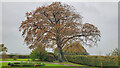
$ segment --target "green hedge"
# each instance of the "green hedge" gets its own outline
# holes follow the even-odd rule
[[[118,66],[118,57],[112,56],[89,56],[75,55],[66,55],[67,60],[70,62],[81,64],[93,66]]]
[[[14,58],[15,56],[20,59],[25,59],[30,58],[29,55],[8,55],[9,58]]]

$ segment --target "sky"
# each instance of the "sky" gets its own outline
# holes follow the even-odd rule
[[[0,1],[0,43],[2,43],[2,3]]]
[[[118,3],[116,2],[62,2],[69,5],[74,6],[74,7],[79,14],[83,16],[83,23],[87,23],[94,24],[101,32],[101,40],[98,44],[98,46],[90,48],[89,47],[85,47],[88,52],[92,55],[105,55],[107,53],[111,52],[114,48],[118,48]],[[30,54],[31,51],[24,42],[23,38],[20,33],[18,28],[19,28],[20,25],[25,18],[25,13],[28,12],[35,10],[38,7],[44,5],[51,4],[51,2],[3,2],[2,5],[2,23],[1,22],[0,26],[2,25],[2,28],[0,30],[1,34],[0,32],[0,39],[2,36],[2,39],[0,43],[4,43],[5,45],[8,49],[8,53],[26,54]],[[46,49],[49,51],[51,51],[51,49]]]
[[[68,1],[71,2],[119,2],[120,0],[0,0],[3,2],[54,2],[52,1],[56,2],[55,1],[68,2]]]

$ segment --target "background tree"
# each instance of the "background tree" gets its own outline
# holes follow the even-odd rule
[[[7,50],[7,47],[4,46],[4,44],[0,44],[0,52],[2,52],[2,59],[4,59],[8,58],[8,55],[6,54]]]
[[[80,43],[81,42],[74,42],[69,45],[64,47],[63,50],[64,55],[88,55],[89,54],[86,50]],[[56,47],[54,51],[55,55],[59,55],[57,54],[59,53],[57,48]]]
[[[13,56],[13,60],[17,60],[18,57],[17,56]]]
[[[4,46],[4,44],[0,44],[0,52],[7,52],[7,47]]]
[[[68,45],[70,41],[76,41],[76,40],[81,42],[82,44],[92,46],[96,45],[99,40],[100,36],[100,31],[94,25],[87,23],[82,24],[82,16],[74,11],[74,10],[71,6],[64,4],[63,4],[59,2],[53,2],[52,4],[45,6],[40,7],[35,10],[36,11],[28,12],[26,14],[26,20],[22,22],[19,28],[20,31],[22,31],[22,36],[26,39],[24,39],[26,43],[30,48],[34,48],[38,46],[41,42],[44,47],[49,47],[53,48],[56,44],[57,45],[59,52],[60,56],[60,59],[64,60],[64,56],[62,50],[64,47]]]
[[[109,53],[105,55],[109,56],[120,56],[120,50],[118,48],[116,48],[114,49]]]

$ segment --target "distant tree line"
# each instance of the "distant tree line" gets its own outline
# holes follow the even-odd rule
[[[120,56],[120,49],[118,48],[116,48],[114,49],[109,53],[105,55],[107,56]]]

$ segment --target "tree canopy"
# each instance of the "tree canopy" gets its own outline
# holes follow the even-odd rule
[[[64,56],[62,52],[62,49],[70,43],[68,42],[75,41],[80,41],[82,44],[92,46],[96,45],[98,43],[96,42],[100,40],[100,30],[99,32],[98,28],[91,24],[87,23],[82,23],[82,16],[80,14],[76,13],[74,9],[69,5],[65,4],[63,4],[60,2],[53,2],[52,4],[45,6],[38,7],[37,9],[31,12],[27,12],[26,15],[26,20],[22,21],[21,25],[20,25],[19,29],[22,33],[22,35],[24,38],[25,43],[32,49],[33,48],[34,48],[40,44],[45,47],[49,47],[53,48],[56,44],[58,48],[62,58],[64,58]]]
[[[120,56],[120,52],[119,48],[116,48],[114,49],[109,53],[105,55],[109,56]]]

